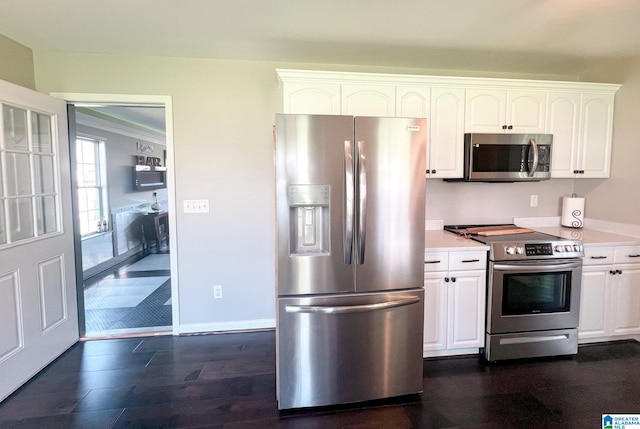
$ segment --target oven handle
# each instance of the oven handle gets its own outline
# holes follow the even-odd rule
[[[571,269],[582,268],[582,261],[571,262],[551,263],[545,262],[544,264],[536,263],[510,264],[500,264],[494,263],[492,266],[493,269],[499,271],[516,271],[539,272],[557,271]]]

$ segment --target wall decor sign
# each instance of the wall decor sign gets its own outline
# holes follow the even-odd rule
[[[154,147],[150,144],[137,142],[137,153],[144,154],[153,154],[154,150]]]

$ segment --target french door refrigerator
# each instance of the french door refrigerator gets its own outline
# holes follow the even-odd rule
[[[424,296],[423,281],[424,247],[426,119],[308,115],[277,115],[275,134],[277,247],[277,397],[279,409],[333,405],[422,392],[422,351]]]

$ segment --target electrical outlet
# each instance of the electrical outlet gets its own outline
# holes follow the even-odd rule
[[[530,206],[533,207],[537,207],[538,205],[538,195],[531,195],[530,198]]]
[[[223,289],[222,285],[214,285],[213,287],[214,299],[222,299],[223,297]]]

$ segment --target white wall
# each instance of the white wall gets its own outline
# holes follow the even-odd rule
[[[8,81],[31,89],[35,89],[35,81],[33,55],[31,49],[1,34],[0,35],[0,79]]]
[[[217,60],[44,52],[34,52],[37,90],[48,92],[168,95],[172,97],[174,119],[176,206],[180,208],[184,199],[209,199],[211,211],[207,214],[176,213],[180,320],[180,331],[217,330],[273,326],[275,313],[273,144],[272,131],[275,113],[282,111],[282,101],[276,78],[275,68],[305,68],[371,72],[430,74],[428,70],[422,70]],[[447,223],[507,221],[514,216],[558,216],[560,197],[573,192],[573,180],[557,180],[528,184],[455,184],[430,179],[427,183],[427,218],[444,219]],[[216,284],[223,284],[223,300],[213,300],[212,287]],[[539,208],[529,208],[529,194],[539,195]],[[495,73],[467,73],[465,75],[500,76]],[[500,77],[536,77],[501,75]]]
[[[281,111],[274,64],[253,62],[232,62],[208,60],[49,53],[35,55],[37,89],[43,92],[58,92],[172,95],[174,121],[176,204],[181,208],[183,199],[209,199],[211,211],[207,214],[192,214],[176,213],[179,296],[181,330],[223,329],[246,326],[273,325],[275,310],[274,290],[273,223],[273,178],[272,129],[274,112]],[[224,286],[224,299],[214,301],[212,287],[216,283]]]
[[[552,179],[547,181],[516,183],[471,183],[445,182],[441,180],[427,180],[426,211],[426,217],[430,220],[443,220],[445,225],[450,224],[475,224],[508,223],[512,222],[514,217],[547,217],[560,216],[562,196],[571,196],[574,184],[574,179]],[[538,195],[538,207],[530,207],[530,195]]]

